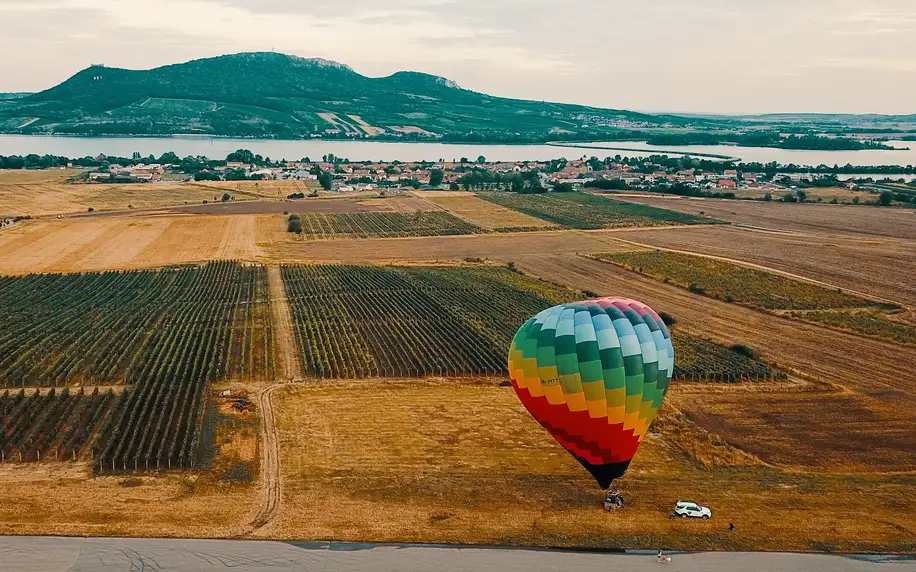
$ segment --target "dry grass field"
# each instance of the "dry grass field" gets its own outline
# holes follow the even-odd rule
[[[730,227],[705,227],[624,232],[615,236],[651,247],[666,248],[735,259],[758,264],[836,285],[845,289],[862,292],[910,305],[916,305],[916,252],[911,241],[830,237],[823,238],[785,233],[770,233]],[[915,221],[912,226],[916,229],[916,215],[912,215]]]
[[[483,200],[468,192],[429,192],[423,193],[418,191],[414,193],[427,199],[444,209],[473,224],[489,230],[519,228],[529,229],[546,228],[552,225],[548,222]]]
[[[85,213],[91,208],[97,211],[117,211],[133,209],[145,209],[216,201],[220,201],[224,192],[229,192],[236,201],[246,200],[266,196],[255,190],[211,187],[198,183],[101,184],[66,184],[67,178],[80,172],[71,170],[49,170],[45,171],[0,171],[0,216],[47,216],[51,215]]]
[[[392,541],[608,547],[813,550],[913,550],[914,528],[906,515],[916,509],[910,490],[914,477],[844,476],[789,472],[766,466],[717,442],[671,413],[661,419],[621,484],[629,506],[613,516],[601,510],[602,493],[590,478],[524,411],[511,389],[488,385],[388,382],[286,388],[276,397],[284,477],[283,509],[278,520],[260,533],[268,537]],[[707,522],[687,522],[666,517],[675,499],[698,498],[712,507],[716,517]],[[692,456],[674,444],[686,438],[695,443]],[[728,532],[728,522],[736,523],[736,532]]]
[[[521,256],[547,252],[562,254],[633,251],[641,248],[612,240],[613,232],[556,231],[518,234],[493,234],[460,236],[384,239],[343,239],[331,241],[289,241],[276,244],[268,250],[270,259],[288,262],[307,262],[316,261],[356,263],[360,262],[379,263],[447,261],[458,261],[468,258],[479,258],[510,262]]]
[[[735,223],[757,227],[811,233],[822,233],[834,235],[843,235],[916,239],[916,211],[912,208],[884,208],[865,206],[850,206],[823,204],[800,204],[673,197],[635,197],[631,196],[620,200],[663,208],[689,214],[699,214]]]
[[[280,240],[287,240],[281,216],[252,215],[248,216],[109,216],[29,221],[0,232],[0,273],[9,275],[42,272],[60,273],[143,268],[216,260],[255,260],[261,257],[265,248]]]

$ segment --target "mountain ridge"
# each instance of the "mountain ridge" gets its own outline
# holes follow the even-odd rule
[[[236,136],[281,137],[353,137],[487,141],[543,141],[560,138],[583,139],[622,135],[632,128],[682,125],[694,120],[570,104],[531,101],[493,96],[462,88],[450,78],[407,70],[376,78],[361,75],[345,64],[320,58],[305,58],[270,52],[246,52],[139,70],[94,65],[82,70],[54,87],[7,103],[0,109],[0,132],[40,134],[62,133],[131,135],[193,133]]]

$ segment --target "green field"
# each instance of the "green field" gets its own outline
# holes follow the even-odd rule
[[[916,327],[889,319],[884,315],[878,312],[860,311],[851,311],[849,312],[799,312],[790,314],[796,318],[813,321],[837,328],[847,329],[868,335],[908,344],[916,344]]]
[[[649,206],[626,202],[582,192],[537,194],[521,194],[509,192],[480,192],[479,197],[493,203],[564,227],[585,230],[626,227],[641,227],[669,225],[711,224],[721,222],[714,219],[685,214]]]
[[[684,254],[657,251],[597,255],[601,259],[650,276],[686,287],[697,293],[722,300],[770,310],[805,310],[866,307],[875,305],[874,302],[835,290],[800,281],[765,271],[744,267],[718,260]]]

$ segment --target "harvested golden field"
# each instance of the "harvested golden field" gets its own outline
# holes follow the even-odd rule
[[[916,451],[909,436],[888,440],[886,432],[911,435],[916,422],[913,376],[902,374],[916,367],[916,348],[875,340],[757,311],[693,294],[677,286],[666,284],[616,266],[587,258],[548,255],[520,258],[517,265],[525,272],[572,287],[592,290],[600,294],[633,297],[680,320],[677,327],[725,345],[745,344],[760,352],[763,360],[816,383],[818,387],[843,397],[846,392],[856,405],[845,415],[825,416],[824,401],[813,404],[801,393],[791,409],[783,406],[778,416],[767,407],[756,406],[756,401],[770,398],[740,393],[728,398],[745,403],[738,414],[719,415],[713,424],[703,424],[730,442],[741,436],[741,445],[761,458],[793,466],[828,466],[835,470],[851,470],[863,467],[894,467],[900,470],[916,470]],[[851,434],[862,444],[870,439],[871,447],[858,446],[814,460],[818,450],[798,445],[808,442],[831,441],[841,448]],[[705,399],[684,401],[683,410],[701,420],[710,420],[711,404],[728,395],[712,391]],[[781,435],[794,440],[795,445],[777,448],[770,443],[774,435]],[[740,427],[754,425],[754,431],[743,431]]]
[[[548,222],[483,200],[470,193],[449,193],[445,196],[440,196],[435,193],[428,193],[424,195],[432,202],[448,211],[473,224],[489,230],[521,228],[522,229],[532,229],[545,228],[551,226]]]
[[[264,215],[260,216],[212,216],[200,217],[178,216],[111,216],[29,221],[0,232],[0,273],[8,274],[80,272],[154,267],[211,260],[254,260],[260,258],[265,247],[278,240],[285,240],[281,217]]]
[[[196,183],[203,187],[209,188],[220,195],[225,192],[232,194],[243,194],[275,199],[285,198],[291,194],[301,192],[307,194],[316,189],[320,189],[316,181],[280,180],[265,180],[261,181],[204,181]]]
[[[757,227],[804,232],[843,235],[916,239],[916,211],[912,208],[883,208],[867,206],[850,206],[823,204],[798,204],[771,202],[672,197],[635,197],[629,196],[620,200],[668,209],[690,214],[699,214],[735,223]]]
[[[850,238],[803,236],[790,233],[772,233],[725,227],[705,227],[624,232],[614,235],[641,245],[723,257],[757,264],[828,283],[850,291],[860,292],[906,304],[916,305],[916,250],[911,242],[900,240],[871,240]]]
[[[278,520],[258,534],[266,537],[527,545],[704,549],[856,550],[912,550],[914,537],[909,515],[916,507],[911,494],[912,477],[842,476],[787,472],[767,467],[689,426],[668,408],[621,483],[628,505],[622,513],[608,514],[601,509],[602,493],[588,475],[525,411],[511,389],[487,385],[389,381],[285,388],[276,397],[283,477],[283,505]],[[700,498],[714,510],[715,518],[704,523],[669,519],[667,513],[678,498]],[[696,459],[672,444],[686,438],[698,443]],[[736,524],[736,532],[728,532],[728,522]]]
[[[521,256],[547,252],[562,254],[633,251],[641,248],[612,240],[613,232],[556,231],[518,234],[490,234],[459,236],[382,239],[347,239],[300,241],[291,240],[277,244],[268,249],[270,259],[287,262],[307,262],[311,261],[384,263],[403,262],[424,262],[486,258],[506,262],[514,261]]]
[[[0,215],[39,217],[51,215],[85,213],[91,208],[97,211],[124,211],[132,209],[143,209],[221,201],[223,192],[230,192],[235,201],[257,198],[256,194],[222,190],[210,188],[197,183],[148,183],[126,184],[70,184],[58,181],[17,183],[5,182],[5,177],[0,176]]]

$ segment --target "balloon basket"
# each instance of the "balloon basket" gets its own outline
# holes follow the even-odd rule
[[[620,490],[612,488],[606,492],[604,502],[604,510],[608,512],[615,512],[623,508],[624,508],[624,500]]]

